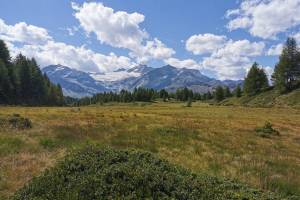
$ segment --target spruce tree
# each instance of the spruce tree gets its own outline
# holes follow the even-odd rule
[[[225,98],[228,98],[232,96],[232,94],[228,86],[226,86],[224,90],[224,94]]]
[[[207,99],[209,100],[213,98],[213,96],[209,90],[207,93]]]
[[[188,97],[187,103],[187,107],[192,107],[192,98],[190,97]]]
[[[234,93],[237,98],[241,97],[242,95],[242,91],[240,85],[238,85],[235,90]]]
[[[52,84],[48,78],[45,74],[43,75],[35,59],[29,59],[21,54],[18,55],[12,63],[9,52],[4,42],[0,39],[0,104],[13,104],[36,105],[63,105],[64,99],[61,86]]]
[[[19,54],[16,59],[15,64],[17,68],[19,74],[18,74],[20,85],[20,96],[22,99],[22,103],[25,104],[30,104],[32,99],[32,78],[32,74],[30,64],[27,59],[26,57],[21,54]]]
[[[277,89],[282,93],[290,91],[296,87],[300,80],[300,53],[297,47],[296,39],[292,38],[288,38],[280,56],[279,61],[276,65],[274,71],[272,75],[272,80],[276,89]]]
[[[0,55],[1,67],[1,71],[2,75],[0,74],[2,81],[1,79],[2,89],[2,98],[5,96],[6,102],[7,103],[12,103],[14,102],[15,94],[14,88],[16,87],[14,86],[15,80],[15,76],[11,62],[11,59],[9,51],[4,41],[0,40]],[[4,101],[4,99],[2,99],[2,100]]]
[[[215,100],[218,102],[222,101],[224,98],[224,92],[223,87],[219,86],[216,88],[215,95]]]
[[[10,83],[8,73],[8,71],[3,61],[0,58],[0,104],[5,104],[9,103],[9,95]]]
[[[7,47],[4,41],[2,40],[0,40],[0,58],[2,61],[3,63],[4,61],[5,66],[8,66],[10,63],[11,59],[8,48]]]
[[[259,68],[258,64],[255,62],[252,66],[247,75],[244,82],[244,86],[243,90],[245,94],[249,96],[254,95],[262,91],[263,89],[268,87],[269,85],[267,76],[264,70]]]

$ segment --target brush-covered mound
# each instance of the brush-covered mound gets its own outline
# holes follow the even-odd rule
[[[234,97],[226,99],[219,104],[224,105],[237,105],[241,106],[260,107],[270,107],[274,106],[281,107],[291,107],[300,108],[300,89],[295,90],[286,94],[282,94],[278,93],[275,89],[271,89],[253,96],[243,96],[239,98]]]
[[[46,171],[40,176],[35,178],[29,183],[16,193],[12,199],[25,200],[31,199],[68,200],[121,199],[178,199],[182,200],[187,199],[203,199],[207,200],[212,199],[244,199],[282,199],[271,194],[262,192],[231,181],[227,181],[205,175],[198,175],[194,174],[189,171],[171,164],[166,161],[159,159],[150,153],[143,152],[132,150],[116,150],[99,148],[94,146],[90,146],[68,156],[54,167]]]

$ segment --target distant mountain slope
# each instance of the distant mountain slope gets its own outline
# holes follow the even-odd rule
[[[223,105],[241,105],[245,106],[262,107],[280,106],[281,107],[289,106],[296,107],[300,108],[300,89],[298,89],[286,94],[279,94],[276,90],[272,89],[271,90],[260,93],[260,94],[248,97],[249,96],[243,96],[239,98],[234,97],[232,98],[227,99],[220,103]]]
[[[89,96],[94,94],[98,92],[109,91],[100,83],[102,82],[97,82],[87,73],[73,69],[70,68],[65,66],[59,65],[51,65],[42,69],[43,72],[46,73],[50,80],[55,83],[59,83],[62,87],[64,95],[67,96],[76,97]]]
[[[157,90],[166,89],[169,91],[174,91],[178,88],[187,87],[198,92],[206,92],[213,89],[218,85],[226,85],[233,89],[243,81],[233,81],[231,80],[221,81],[205,76],[198,70],[182,68],[178,68],[168,65],[158,68],[152,68],[145,65],[141,65],[127,70],[125,69],[120,69],[116,71],[107,73],[88,73],[69,68],[61,65],[51,65],[41,69],[47,74],[51,81],[61,84],[65,95],[75,97],[89,96],[96,93],[107,91],[120,91],[121,89],[132,90],[135,88],[140,87],[152,88]]]

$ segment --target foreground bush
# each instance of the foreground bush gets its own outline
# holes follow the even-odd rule
[[[258,135],[262,137],[271,137],[273,135],[278,136],[281,134],[276,130],[274,129],[272,124],[269,122],[265,122],[265,125],[263,127],[259,127],[255,129],[255,130],[257,134]]]
[[[148,153],[136,151],[104,149],[90,146],[78,152],[68,156],[63,161],[40,176],[35,178],[27,185],[16,193],[13,199],[17,200],[38,199],[88,200],[93,199],[195,199],[203,199],[207,200],[212,199],[250,199],[282,199],[271,194],[252,189],[237,183],[223,180],[205,175],[196,175],[182,168],[175,166]]]
[[[3,128],[23,129],[27,129],[32,128],[32,123],[30,119],[22,117],[18,114],[13,114],[13,115],[7,118],[1,118],[0,121],[0,127]]]

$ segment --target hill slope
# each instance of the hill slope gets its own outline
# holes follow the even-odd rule
[[[286,107],[286,106],[299,107],[300,109],[300,89],[298,89],[286,94],[279,94],[276,90],[272,89],[261,93],[257,95],[248,97],[249,96],[243,96],[239,98],[234,97],[226,99],[219,104],[226,105],[241,105],[245,106],[262,107],[269,107],[273,106]]]
[[[87,147],[76,154],[68,157],[57,166],[47,171],[41,176],[36,178],[28,185],[15,194],[14,200],[29,199],[83,199],[87,200],[92,199],[201,199],[261,199],[282,199],[274,195],[256,190],[234,182],[219,179],[205,175],[196,175],[186,170],[159,159],[149,153],[137,151],[121,150],[103,149],[95,147]]]

